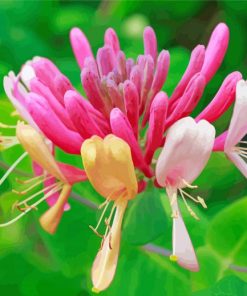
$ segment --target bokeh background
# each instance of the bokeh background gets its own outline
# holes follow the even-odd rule
[[[88,37],[95,53],[103,43],[104,30],[112,26],[118,33],[122,48],[128,56],[135,57],[143,51],[142,36],[143,28],[150,24],[156,31],[160,49],[169,49],[171,56],[171,65],[168,79],[164,87],[165,91],[170,94],[184,71],[188,62],[191,50],[199,43],[206,44],[210,33],[216,24],[222,21],[226,22],[230,28],[231,35],[229,48],[221,68],[207,87],[204,95],[195,113],[202,109],[212,98],[226,75],[235,70],[240,70],[245,78],[247,73],[247,1],[75,1],[4,1],[0,0],[0,79],[11,70],[18,72],[23,63],[34,56],[44,56],[52,59],[81,91],[80,72],[72,53],[69,42],[69,30],[74,26],[80,27]],[[211,158],[207,167],[196,182],[200,186],[193,194],[199,194],[205,198],[208,205],[207,211],[191,205],[201,218],[197,222],[184,211],[185,220],[197,251],[201,267],[200,273],[191,273],[170,262],[168,256],[171,249],[171,222],[169,206],[164,191],[151,188],[144,194],[139,195],[129,206],[124,223],[121,253],[115,279],[111,287],[101,295],[121,295],[136,296],[151,295],[184,296],[188,295],[201,296],[211,295],[240,296],[247,295],[247,215],[246,180],[230,162],[221,154],[215,153]],[[14,225],[0,230],[0,295],[21,295],[25,296],[52,295],[67,295],[71,296],[92,295],[91,288],[90,271],[92,263],[100,245],[100,241],[88,228],[88,224],[95,225],[100,213],[95,207],[104,200],[92,188],[88,182],[75,187],[71,201],[71,211],[66,213],[56,235],[50,236],[43,232],[38,223],[38,216],[47,208],[44,203],[37,212],[33,212]],[[27,179],[31,174],[30,162],[26,158],[0,188],[0,223],[11,218],[11,206],[18,198],[10,191],[14,188],[18,188],[15,178]],[[13,110],[1,86],[0,91],[0,114],[2,122],[14,124],[18,118],[11,116]],[[19,146],[0,153],[0,175],[3,175],[6,169],[23,151]],[[81,158],[68,156],[57,149],[57,157],[61,160],[81,167]],[[232,109],[215,123],[218,133],[227,128]],[[1,134],[11,133],[2,129]],[[150,243],[155,252],[150,252]]]

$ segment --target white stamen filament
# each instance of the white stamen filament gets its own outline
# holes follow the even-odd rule
[[[43,178],[39,180],[35,183],[31,185],[31,186],[26,189],[22,191],[20,191],[12,190],[12,192],[17,194],[20,195],[24,195],[28,192],[30,191],[37,186],[43,182],[52,178],[54,177],[50,175],[50,176]]]
[[[46,176],[43,174],[41,175],[39,175],[26,180],[24,180],[16,178],[15,181],[20,184],[28,184],[36,180],[38,180],[42,178],[42,179]]]
[[[8,149],[9,148],[15,145],[19,144],[19,142],[16,136],[0,136],[0,150]]]
[[[0,122],[0,128],[13,129],[14,129],[18,126],[14,125],[10,125]]]
[[[17,203],[19,204],[16,205],[21,206],[22,204],[26,204],[26,203],[42,193],[43,193],[48,190],[50,190],[59,185],[63,183],[60,182],[59,183],[55,183],[50,185],[50,186],[44,188],[30,196],[24,200]]]
[[[28,154],[27,152],[24,152],[11,166],[6,172],[0,180],[0,185],[4,182],[11,173],[16,167]]]
[[[46,194],[42,198],[32,205],[19,215],[13,219],[5,223],[1,224],[0,223],[0,227],[5,227],[10,225],[14,223],[20,219],[29,212],[33,209],[37,207],[39,204],[45,200],[50,196],[61,189],[63,185],[61,183],[51,190]]]
[[[185,204],[185,205],[191,216],[197,220],[199,220],[199,218],[191,208],[188,204],[185,197],[184,197],[183,193],[186,193],[180,189],[179,188],[180,194],[181,196]]]

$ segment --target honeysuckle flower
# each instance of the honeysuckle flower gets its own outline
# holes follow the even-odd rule
[[[230,123],[229,129],[225,132],[216,138],[214,146],[214,151],[224,151],[226,155],[236,166],[247,179],[247,166],[245,160],[247,158],[246,145],[246,141],[243,140],[247,133],[247,121],[246,117],[247,111],[247,82],[243,80],[239,80],[237,84],[236,91],[236,98],[232,117]]]
[[[49,233],[54,233],[59,223],[68,200],[73,184],[79,182],[85,181],[87,178],[84,171],[69,165],[62,163],[56,162],[49,148],[41,134],[37,132],[34,128],[21,122],[17,126],[17,138],[32,160],[43,169],[44,173],[26,181],[19,181],[23,184],[30,184],[30,186],[21,191],[12,190],[16,193],[23,196],[43,182],[50,180],[52,178],[56,178],[58,182],[53,183],[21,201],[18,201],[14,206],[22,212],[21,214],[10,221],[0,225],[2,227],[10,225],[19,219],[31,210],[36,208],[41,202],[51,196],[55,193],[61,191],[59,197],[49,209],[41,216],[40,221],[41,226]],[[37,201],[30,205],[27,204],[39,195],[44,193],[44,195]]]
[[[119,138],[111,134],[103,139],[97,136],[94,136],[83,143],[81,150],[81,154],[85,170],[88,178],[94,187],[106,200],[105,207],[101,217],[96,228],[91,228],[98,234],[98,228],[104,216],[106,209],[111,201],[114,201],[109,217],[105,219],[106,229],[105,233],[102,237],[102,243],[99,251],[93,264],[92,270],[93,292],[99,292],[106,289],[110,284],[114,276],[117,264],[121,237],[121,226],[125,210],[127,206],[128,200],[133,199],[137,194],[138,186],[131,154],[130,148],[126,142]],[[112,225],[111,221],[114,214]]]
[[[177,196],[179,191],[187,209],[194,218],[199,219],[188,204],[185,198],[189,198],[205,207],[207,207],[201,197],[194,198],[183,189],[187,187],[193,188],[192,184],[204,168],[210,156],[214,144],[215,130],[211,124],[204,120],[202,120],[197,123],[189,116],[178,121],[171,126],[167,133],[165,144],[157,161],[156,170],[156,177],[159,185],[165,187],[172,208],[173,226],[173,254],[170,260],[176,260],[178,264],[185,268],[194,271],[198,271],[199,267],[192,243],[182,218],[178,203]]]
[[[198,265],[193,247],[178,207],[177,197],[178,191],[192,216],[197,218],[184,197],[188,197],[206,207],[202,197],[194,198],[184,191],[185,187],[193,188],[191,184],[203,169],[211,152],[214,138],[214,128],[207,122],[214,122],[227,110],[234,101],[236,84],[242,77],[239,72],[233,72],[227,76],[213,99],[208,105],[195,119],[188,118],[202,97],[205,88],[220,66],[227,49],[229,38],[229,31],[226,25],[221,23],[214,29],[207,46],[199,45],[192,51],[188,67],[169,98],[162,88],[167,78],[170,62],[169,52],[165,49],[158,53],[156,36],[152,28],[146,27],[143,34],[144,52],[135,60],[125,56],[115,31],[110,28],[106,30],[103,45],[94,56],[86,36],[79,28],[72,29],[70,33],[71,45],[81,71],[81,81],[84,89],[85,97],[78,92],[66,76],[48,58],[36,57],[24,64],[20,72],[16,76],[11,72],[4,80],[4,87],[7,95],[21,117],[29,125],[17,124],[17,138],[0,138],[7,148],[18,140],[25,149],[25,153],[13,164],[0,181],[0,185],[15,166],[27,155],[32,158],[35,175],[33,179],[20,182],[31,185],[21,193],[26,193],[39,184],[44,182],[44,189],[17,203],[16,207],[23,211],[19,216],[0,226],[6,226],[14,222],[45,200],[51,207],[40,219],[42,227],[50,233],[55,232],[64,210],[70,208],[67,202],[73,183],[86,180],[85,172],[80,169],[55,161],[56,146],[71,155],[82,155],[85,169],[89,180],[97,191],[107,200],[99,224],[92,230],[102,238],[102,244],[93,266],[92,275],[95,292],[106,289],[113,279],[118,259],[122,219],[129,200],[145,189],[147,182],[154,181],[154,185],[165,187],[170,200],[173,213],[173,255],[171,259],[176,259],[181,266],[193,270],[198,270]],[[105,220],[106,228],[106,235],[101,235],[98,230],[110,201],[113,201],[111,215]],[[26,204],[40,194],[45,195],[31,205]],[[228,133],[224,133],[220,141],[224,144]],[[157,162],[158,149],[164,146]],[[234,141],[228,140],[227,150]],[[235,135],[232,131],[229,138],[234,139]],[[111,227],[111,220],[116,209],[115,216]],[[154,170],[158,181],[154,180]],[[239,124],[233,123],[240,129]],[[243,148],[241,155],[245,155]]]

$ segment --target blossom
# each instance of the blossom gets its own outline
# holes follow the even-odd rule
[[[243,145],[247,143],[243,139],[247,133],[247,122],[246,118],[247,106],[247,84],[245,80],[241,80],[237,82],[236,94],[236,98],[233,111],[233,114],[230,122],[229,129],[216,138],[214,146],[214,151],[224,151],[228,158],[232,161],[245,177],[247,177],[247,168],[245,160],[247,154],[246,151],[246,147]]]
[[[97,230],[105,213],[106,209],[111,201],[114,201],[110,215],[105,221],[106,227],[106,231],[102,238],[102,243],[93,265],[92,270],[93,291],[98,292],[107,288],[111,282],[114,276],[117,264],[121,234],[121,227],[124,214],[127,206],[128,200],[133,199],[137,194],[138,186],[130,149],[127,143],[111,134],[103,139],[97,136],[94,136],[83,143],[81,150],[81,154],[85,170],[89,180],[96,190],[106,199],[105,208],[97,226],[93,230],[99,235]],[[111,227],[111,221],[115,210],[115,214]]]
[[[45,142],[43,137],[32,127],[30,125],[26,125],[21,122],[17,124],[17,137],[19,141],[34,162],[38,164],[43,169],[44,173],[29,180],[21,181],[22,184],[31,184],[29,187],[22,191],[18,191],[14,190],[14,192],[20,195],[26,194],[41,183],[47,181],[53,177],[59,181],[54,183],[53,183],[32,195],[21,201],[19,201],[13,206],[22,212],[20,215],[8,222],[0,225],[2,227],[12,224],[31,210],[36,208],[42,201],[50,197],[55,193],[61,191],[59,197],[49,209],[44,213],[40,219],[41,226],[49,233],[54,233],[61,218],[73,185],[74,183],[81,182],[87,179],[84,171],[69,165],[62,163],[56,162],[48,146]],[[28,203],[42,193],[45,195],[37,201],[30,205]]]
[[[143,35],[144,50],[135,60],[125,56],[115,31],[111,28],[106,30],[103,45],[94,56],[88,39],[79,28],[73,28],[70,33],[71,46],[81,71],[81,81],[85,95],[80,93],[49,58],[36,57],[25,63],[17,75],[11,72],[4,79],[4,87],[7,95],[20,116],[27,124],[19,123],[15,126],[17,135],[7,145],[6,138],[1,138],[6,147],[13,144],[20,143],[26,151],[16,161],[1,179],[0,184],[23,158],[29,155],[33,162],[35,178],[20,182],[31,185],[24,190],[16,193],[23,194],[35,189],[38,184],[44,183],[44,188],[14,206],[23,212],[12,220],[0,226],[10,225],[46,199],[50,207],[40,218],[41,226],[50,233],[54,233],[64,212],[70,207],[67,202],[74,183],[82,182],[88,179],[96,190],[106,199],[101,217],[97,226],[91,229],[102,238],[101,248],[93,264],[92,273],[94,291],[101,291],[109,286],[114,276],[117,264],[120,242],[122,220],[129,200],[145,189],[147,182],[166,188],[173,212],[173,260],[177,259],[179,265],[194,271],[200,269],[192,244],[181,215],[177,199],[179,192],[191,216],[198,218],[186,201],[185,196],[206,207],[205,203],[201,197],[195,198],[184,191],[185,187],[193,188],[192,184],[205,166],[212,150],[215,131],[211,124],[227,111],[234,101],[236,85],[243,76],[238,72],[230,73],[224,80],[217,93],[205,109],[193,119],[189,117],[202,97],[205,88],[221,65],[227,49],[229,40],[229,29],[221,22],[213,31],[207,46],[198,45],[193,49],[187,68],[170,97],[162,89],[167,79],[170,63],[170,56],[168,50],[162,50],[159,54],[157,40],[154,30],[150,27],[145,28]],[[55,151],[58,147],[72,157],[81,154],[85,171],[57,161]],[[106,230],[104,235],[100,234],[98,229],[110,204],[113,204],[110,216],[105,220]],[[236,149],[232,152],[228,149],[235,140],[228,140],[225,146],[230,157],[235,159]],[[236,138],[232,122],[226,137]],[[242,127],[234,122],[238,137],[242,134]],[[29,202],[41,194],[40,199],[30,205]],[[233,122],[241,111],[234,111]],[[242,149],[241,156],[245,154]]]
[[[186,196],[197,203],[201,203],[203,207],[207,207],[201,197],[194,198],[187,193],[182,189],[186,187],[193,188],[191,184],[198,176],[206,165],[212,150],[214,141],[215,131],[214,127],[206,121],[202,120],[197,123],[189,116],[178,121],[168,130],[165,144],[158,159],[156,167],[156,177],[159,185],[166,188],[173,213],[173,254],[171,259],[176,261],[182,266],[193,271],[197,271],[199,267],[195,253],[188,233],[181,215],[177,199],[177,192],[179,191],[187,209],[194,218],[198,218],[186,201]]]

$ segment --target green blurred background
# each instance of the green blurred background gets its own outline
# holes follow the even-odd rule
[[[71,50],[68,37],[69,31],[73,26],[78,26],[86,33],[95,53],[103,43],[103,35],[106,28],[113,27],[118,33],[122,48],[128,56],[135,57],[143,51],[142,36],[143,28],[150,24],[156,31],[160,49],[169,49],[171,54],[171,65],[168,79],[163,89],[170,94],[184,71],[189,59],[190,51],[199,43],[206,44],[211,31],[216,24],[222,21],[227,23],[231,31],[230,45],[224,62],[217,74],[207,87],[204,95],[196,111],[197,112],[212,98],[226,75],[235,70],[240,70],[245,78],[247,73],[247,1],[68,1],[0,1],[0,79],[11,70],[17,72],[25,61],[37,55],[51,58],[81,91],[79,71]],[[121,253],[115,279],[111,287],[101,295],[166,295],[170,296],[247,295],[246,281],[247,277],[247,214],[246,181],[233,165],[221,154],[215,153],[211,158],[207,167],[197,181],[199,188],[193,194],[199,194],[206,198],[208,210],[202,210],[191,205],[202,219],[198,223],[184,211],[185,220],[197,251],[201,267],[200,273],[193,273],[186,271],[169,261],[168,252],[171,248],[171,223],[169,206],[164,191],[150,188],[130,203],[124,223]],[[40,208],[39,213],[33,212],[14,225],[0,230],[0,295],[48,295],[91,295],[90,271],[92,263],[100,245],[99,239],[89,230],[88,225],[95,225],[100,214],[93,206],[102,202],[102,198],[95,193],[90,184],[86,183],[75,187],[71,203],[72,210],[66,213],[56,235],[50,236],[43,232],[38,223],[38,216],[48,207],[44,204]],[[17,198],[10,190],[18,187],[15,177],[24,178],[31,174],[30,162],[26,159],[1,187],[0,206],[0,222],[8,220],[11,215],[11,206]],[[23,152],[19,146],[0,153],[0,172],[3,176],[7,164],[11,164]],[[0,92],[0,107],[1,121],[15,124],[16,118],[10,115],[13,110],[1,87]],[[57,150],[58,159],[81,167],[80,157],[71,157]],[[227,128],[231,109],[216,124],[218,133]],[[164,249],[162,255],[148,251],[142,246],[149,243]],[[91,200],[94,204],[85,204],[85,198]],[[7,130],[2,130],[2,134],[6,134]]]

